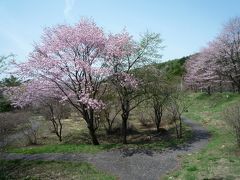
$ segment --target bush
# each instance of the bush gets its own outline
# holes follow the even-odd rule
[[[28,119],[23,130],[24,135],[27,137],[28,141],[29,144],[32,145],[36,145],[37,143],[38,132],[39,130],[40,124],[36,121],[29,119]]]
[[[31,115],[30,113],[24,112],[10,112],[12,113],[7,112],[5,113],[0,113],[0,147],[2,148],[6,146],[10,143],[8,138],[7,137],[11,134],[15,132],[19,127],[27,123],[27,120],[30,119]]]
[[[10,102],[3,97],[0,97],[0,113],[3,112],[8,112],[12,110],[12,108]]]
[[[228,124],[232,127],[233,132],[235,135],[237,144],[240,149],[240,103],[236,103],[238,104],[233,105],[225,110],[224,114],[224,118]]]

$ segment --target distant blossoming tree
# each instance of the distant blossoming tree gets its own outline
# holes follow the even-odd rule
[[[228,23],[225,24],[222,31],[218,37],[213,45],[214,50],[214,54],[216,61],[216,66],[218,67],[217,72],[221,76],[226,78],[230,81],[236,86],[239,93],[240,93],[240,17],[237,17],[230,19]]]
[[[216,39],[208,44],[208,46],[201,51],[198,56],[192,59],[187,62],[186,67],[188,72],[184,80],[189,84],[200,86],[204,85],[210,87],[210,85],[214,85],[215,83],[219,83],[220,85],[224,82],[231,83],[237,88],[238,92],[240,92],[240,17],[236,17],[229,20],[229,22],[224,25],[223,29]]]
[[[193,89],[197,89],[206,90],[209,95],[211,94],[211,88],[215,86],[220,80],[220,78],[216,71],[216,63],[215,59],[211,56],[211,52],[209,48],[204,48],[199,53],[192,56],[190,58],[186,63],[185,67],[186,67],[187,72],[184,78],[187,86],[192,88]]]

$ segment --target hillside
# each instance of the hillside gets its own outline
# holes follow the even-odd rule
[[[231,105],[240,101],[240,95],[233,93],[216,93],[210,96],[204,93],[190,93],[188,97],[191,105],[188,110],[185,114],[186,117],[198,122],[203,125],[210,131],[211,135],[211,139],[208,145],[202,151],[193,154],[189,154],[181,159],[182,168],[170,175],[167,179],[234,179],[240,179],[240,165],[239,150],[237,150],[236,142],[234,136],[234,134],[229,126],[225,123],[224,118],[224,113],[227,107],[230,107]]]
[[[177,77],[181,77],[185,73],[185,69],[184,65],[187,60],[191,56],[187,56],[185,57],[184,57],[177,59],[170,60],[162,63],[157,64],[156,67],[161,70],[165,71],[167,76],[169,80],[171,80]]]

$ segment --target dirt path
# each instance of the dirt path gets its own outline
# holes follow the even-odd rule
[[[184,118],[184,123],[191,127],[193,131],[193,138],[186,145],[172,149],[168,149],[161,153],[148,150],[115,150],[107,152],[103,152],[95,154],[72,154],[56,153],[27,155],[21,154],[1,154],[2,158],[10,160],[11,159],[39,160],[49,160],[72,161],[83,161],[91,163],[95,165],[99,169],[112,174],[124,180],[126,179],[137,180],[152,180],[159,179],[159,177],[163,175],[177,167],[178,163],[178,156],[198,151],[206,145],[210,136],[207,130],[200,125],[196,123]]]

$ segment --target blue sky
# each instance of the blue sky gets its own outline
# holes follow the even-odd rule
[[[137,39],[140,33],[144,33],[147,30],[160,33],[164,41],[165,48],[162,52],[163,57],[163,61],[188,55],[197,52],[201,47],[205,46],[207,42],[213,39],[221,29],[223,23],[225,23],[229,18],[240,15],[240,0],[0,0],[0,55],[5,55],[12,53],[17,55],[16,60],[21,61],[26,60],[28,53],[32,51],[34,41],[38,43],[44,27],[47,27],[65,23],[72,24],[76,23],[83,17],[89,17],[94,19],[98,25],[103,27],[106,32],[120,32],[124,27]]]

